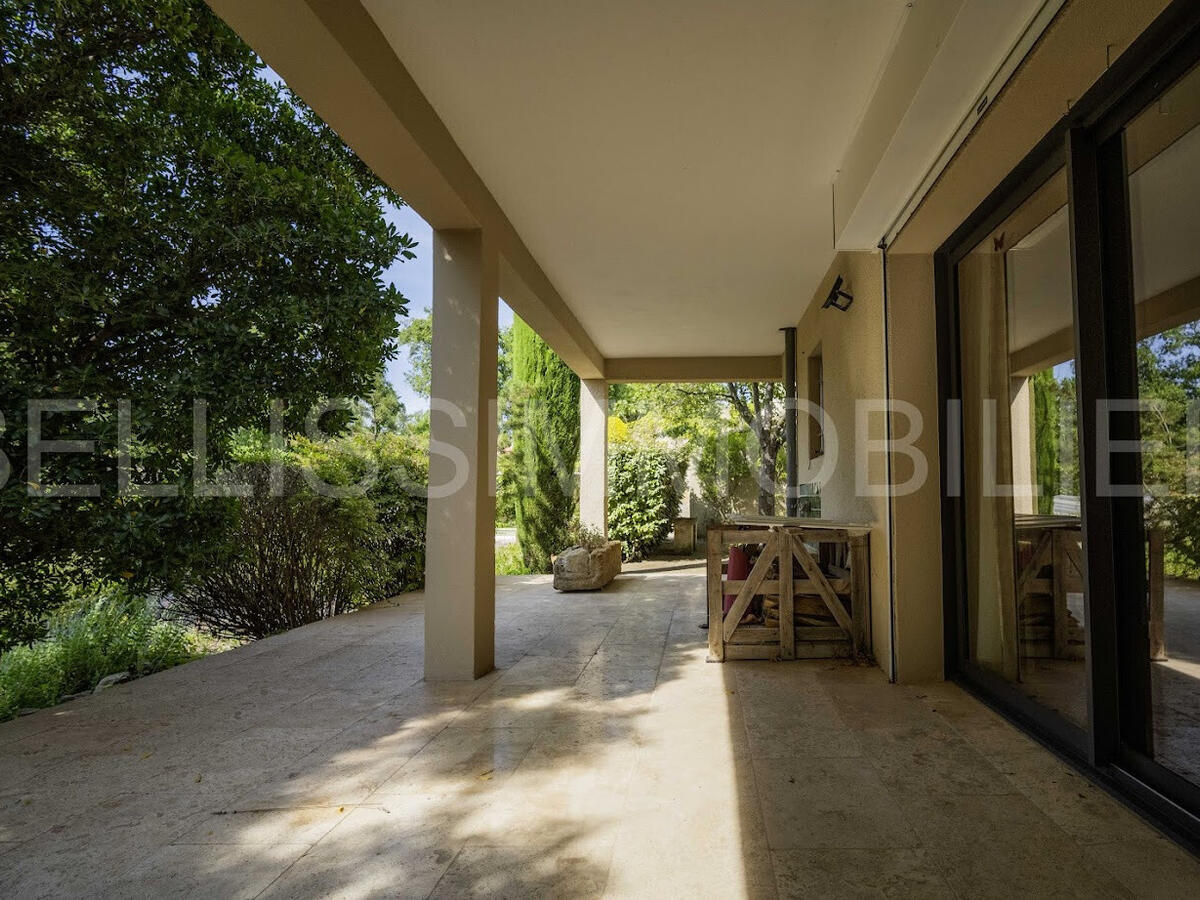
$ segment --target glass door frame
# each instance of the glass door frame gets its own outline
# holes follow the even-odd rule
[[[1200,788],[1152,760],[1149,636],[1141,497],[1105,497],[1096,490],[1098,399],[1138,400],[1131,228],[1124,128],[1145,108],[1200,61],[1200,5],[1193,0],[1174,0],[935,253],[942,492],[942,535],[945,673],[1075,763],[1092,778],[1120,794],[1193,849],[1200,850]],[[965,521],[957,264],[1063,166],[1067,169],[1080,447],[1080,481],[1086,615],[1085,625],[1088,726],[1084,731],[1022,694],[1014,685],[972,663],[967,653]],[[1142,484],[1140,455],[1112,452],[1109,461],[1112,484]],[[1110,441],[1138,440],[1141,427],[1136,412],[1109,415]]]

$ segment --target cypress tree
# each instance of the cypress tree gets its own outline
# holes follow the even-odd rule
[[[1058,383],[1051,368],[1033,375],[1036,477],[1038,488],[1038,513],[1045,515],[1052,513],[1053,498],[1057,492],[1060,481],[1059,446],[1059,418]]]
[[[525,562],[532,572],[549,572],[550,556],[566,548],[572,520],[576,511],[575,470],[579,449],[579,379],[552,349],[521,319],[515,317],[512,332],[512,360],[515,474],[517,482],[516,519],[518,541],[522,549]]]

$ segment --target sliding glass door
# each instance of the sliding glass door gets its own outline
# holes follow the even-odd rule
[[[1138,397],[1141,423],[1141,512],[1147,543],[1145,557],[1148,590],[1145,602],[1150,634],[1145,658],[1130,664],[1149,667],[1149,678],[1133,678],[1150,692],[1141,705],[1148,722],[1135,739],[1143,744],[1133,748],[1180,777],[1200,787],[1200,123],[1200,70],[1194,69],[1147,105],[1125,128],[1132,266],[1132,300],[1136,308]]]
[[[1087,729],[1085,564],[1082,557],[1075,360],[1077,355],[1072,297],[1071,252],[1066,171],[1059,168],[1012,213],[994,227],[956,264],[958,304],[965,557],[965,663],[979,673],[998,678],[1075,729]]]
[[[1175,2],[1133,45],[940,249],[937,258],[943,450],[947,671],[1200,848],[1200,4]]]

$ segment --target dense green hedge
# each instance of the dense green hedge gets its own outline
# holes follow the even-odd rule
[[[681,496],[677,485],[685,464],[682,454],[661,444],[645,442],[622,442],[609,448],[609,537],[622,542],[624,559],[631,561],[642,559],[663,542],[669,533],[680,506]]]

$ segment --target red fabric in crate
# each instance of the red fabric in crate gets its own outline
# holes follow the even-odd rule
[[[737,546],[731,546],[729,553],[729,558],[727,570],[727,579],[731,581],[743,581],[747,579],[750,572],[749,555],[744,548]],[[724,594],[723,613],[728,613],[736,599],[736,592],[732,594]]]

